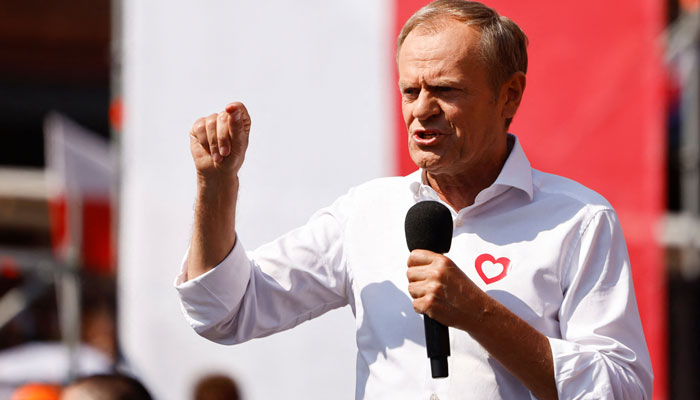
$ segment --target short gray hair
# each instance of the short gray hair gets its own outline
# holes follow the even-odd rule
[[[455,0],[435,0],[417,11],[404,25],[397,40],[397,61],[402,44],[410,32],[418,26],[435,28],[441,18],[451,18],[473,27],[481,33],[479,53],[482,60],[490,71],[490,83],[496,95],[504,82],[517,72],[527,73],[527,51],[528,39],[524,33],[517,24],[505,16],[501,16],[493,9],[475,1]]]

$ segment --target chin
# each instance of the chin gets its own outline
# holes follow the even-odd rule
[[[432,173],[437,172],[441,169],[441,159],[437,158],[415,157],[417,158],[412,158],[413,162],[420,168]]]

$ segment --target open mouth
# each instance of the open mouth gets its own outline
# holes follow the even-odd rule
[[[416,132],[417,136],[422,139],[431,139],[438,136],[439,135],[437,132],[425,131],[418,131],[420,132]]]
[[[420,143],[425,145],[432,144],[436,143],[442,135],[439,130],[415,130],[413,134],[414,140]]]

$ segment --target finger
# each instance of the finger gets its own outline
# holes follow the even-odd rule
[[[430,265],[426,265],[422,266],[415,266],[407,269],[406,274],[409,282],[414,282],[425,281],[433,277],[434,274]]]
[[[190,136],[195,140],[209,153],[209,145],[206,133],[206,122],[205,118],[200,118],[195,121],[190,131]]]
[[[425,314],[433,318],[437,307],[437,299],[431,294],[427,294],[416,298],[415,297],[412,303],[413,307],[416,312],[421,314]]]
[[[432,263],[436,259],[440,257],[441,255],[428,250],[417,249],[412,251],[411,250],[407,263],[409,268],[414,267],[428,265]]]
[[[429,291],[428,287],[425,281],[419,281],[417,282],[413,282],[409,283],[408,287],[408,291],[412,298],[416,299],[425,296]]]
[[[219,151],[219,154],[223,157],[227,156],[230,152],[230,141],[228,125],[229,115],[227,112],[220,112],[218,115],[218,119],[216,128],[216,132]]]
[[[218,114],[210,114],[206,119],[206,130],[207,140],[209,144],[210,152],[213,162],[219,163],[223,160],[219,152],[218,146],[218,142],[216,130]]]
[[[246,148],[248,143],[248,138],[251,125],[251,120],[248,112],[245,106],[239,102],[228,103],[226,107],[226,112],[230,115],[229,122],[229,130],[233,140],[240,141],[243,148]]]
[[[235,111],[242,109],[246,109],[242,102],[232,102],[228,104],[227,104],[225,108],[225,111],[230,114],[231,114]]]

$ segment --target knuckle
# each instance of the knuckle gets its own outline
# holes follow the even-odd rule
[[[440,258],[436,263],[434,266],[435,276],[438,280],[443,278],[448,274],[450,266],[450,261],[445,258]]]
[[[205,128],[205,118],[200,118],[195,121],[195,122],[192,129],[194,133],[198,133],[203,131]]]
[[[417,283],[409,283],[408,289],[409,293],[412,297],[416,298],[420,297],[419,294],[419,287]]]
[[[432,308],[436,302],[435,296],[433,294],[429,293],[424,296],[424,309],[427,310]]]
[[[431,280],[436,281],[440,281],[443,275],[443,272],[439,266],[431,269],[430,268],[430,272]]]
[[[423,313],[423,308],[422,310],[421,304],[419,300],[414,300],[412,303],[413,309],[418,313]]]
[[[217,123],[216,122],[216,118],[207,118],[206,125],[207,130],[210,131],[212,131],[217,128],[216,127]]]

